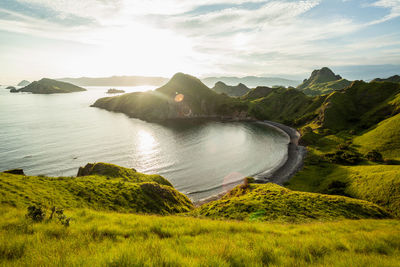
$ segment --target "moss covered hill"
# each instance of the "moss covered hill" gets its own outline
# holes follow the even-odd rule
[[[241,98],[249,102],[249,114],[257,119],[266,120],[270,120],[292,125],[300,125],[312,120],[316,117],[318,113],[317,111],[321,106],[326,97],[322,96],[310,97],[305,95],[304,93],[293,88],[279,88],[257,87]]]
[[[342,91],[338,91],[331,94],[325,99],[318,111],[318,116],[314,122],[316,125],[336,131],[353,129],[357,131],[369,128],[383,120],[397,114],[400,110],[400,84],[385,82],[374,82],[368,83],[361,81],[354,81],[349,87]]]
[[[371,81],[374,82],[389,82],[400,83],[400,76],[398,75],[393,75],[395,76],[390,76],[392,77],[381,79],[383,78],[377,78]]]
[[[123,168],[115,165],[103,163],[98,163],[94,164],[89,164],[83,168],[79,168],[78,177],[49,177],[17,175],[5,173],[0,173],[0,202],[4,205],[9,205],[21,208],[34,204],[41,204],[48,207],[56,206],[70,209],[77,208],[90,208],[98,210],[109,210],[125,212],[132,212],[165,214],[189,211],[192,207],[191,201],[184,195],[175,190],[169,182],[159,175],[147,175],[139,173],[132,169]]]
[[[231,98],[225,95],[221,95],[213,91],[206,86],[198,79],[192,76],[180,73],[174,75],[168,83],[154,91],[131,93],[119,96],[102,98],[96,101],[92,106],[112,111],[124,113],[131,117],[137,118],[149,121],[155,121],[168,119],[187,118],[210,117],[227,117],[239,119],[245,119],[247,116],[247,105],[238,99]]]
[[[240,83],[236,86],[230,86],[220,81],[216,83],[213,88],[210,88],[214,91],[221,94],[223,93],[229,96],[232,96],[237,97],[245,95],[250,89],[245,85],[241,83]]]
[[[45,94],[66,93],[70,93],[75,92],[86,91],[86,89],[80,87],[69,83],[57,81],[50,79],[44,78],[38,81],[35,81],[24,87],[16,91],[21,92],[30,92],[34,94]]]
[[[357,200],[345,197],[292,191],[275,184],[270,183],[268,184],[259,184],[239,185],[221,199],[201,206],[193,213],[214,218],[224,218],[244,220],[279,221],[302,222],[312,220],[334,220],[346,218],[354,219],[369,218],[386,218],[391,216],[385,210],[376,205],[366,201]]]
[[[372,150],[376,150],[382,154],[384,158],[395,159],[400,160],[400,113],[394,116],[382,121],[378,125],[374,126],[361,135],[354,139],[354,144],[360,146],[359,150],[365,154]]]
[[[352,83],[346,79],[342,79],[341,75],[335,75],[329,68],[325,67],[321,69],[313,71],[309,79],[305,79],[302,84],[301,84],[296,88],[302,91],[306,94],[311,96],[328,94],[334,91],[344,89]]]

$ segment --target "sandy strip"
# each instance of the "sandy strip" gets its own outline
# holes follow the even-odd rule
[[[258,123],[266,125],[274,128],[279,131],[288,136],[288,151],[287,156],[282,162],[282,163],[275,168],[267,172],[264,172],[253,176],[256,180],[257,183],[265,183],[270,182],[282,185],[286,182],[303,167],[305,155],[306,155],[306,148],[298,145],[300,137],[300,133],[295,129],[285,125],[279,123],[268,121],[258,121]],[[200,206],[206,203],[217,200],[224,196],[227,192],[227,190],[216,195],[211,196],[207,198],[194,202],[195,206]]]

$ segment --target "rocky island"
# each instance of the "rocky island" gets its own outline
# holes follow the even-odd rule
[[[38,81],[35,81],[24,87],[15,91],[16,92],[29,92],[35,94],[47,94],[64,93],[68,93],[86,91],[84,88],[68,83],[46,78],[44,78]]]

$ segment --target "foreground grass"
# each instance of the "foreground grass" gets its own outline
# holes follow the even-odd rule
[[[397,266],[400,259],[400,220],[364,220],[352,221],[348,220],[326,223],[296,224],[261,223],[253,222],[218,221],[176,216],[156,216],[97,212],[89,210],[66,211],[67,215],[72,217],[71,226],[67,228],[54,222],[32,223],[24,217],[25,210],[4,207],[0,209],[0,264],[4,266],[177,266],[359,266]]]

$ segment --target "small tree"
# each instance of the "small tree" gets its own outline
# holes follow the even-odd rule
[[[28,212],[26,216],[31,219],[35,222],[42,222],[44,219],[46,215],[45,211],[41,206],[37,206],[33,205],[28,207]]]
[[[373,151],[368,152],[366,156],[366,158],[370,161],[377,162],[381,162],[383,161],[383,157],[382,154],[375,150],[371,150]]]

